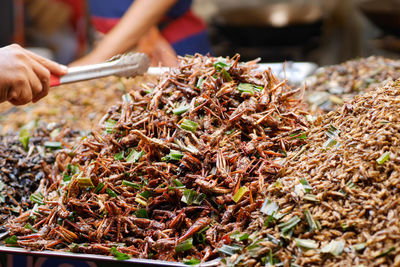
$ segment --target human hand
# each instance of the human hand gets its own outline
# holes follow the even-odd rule
[[[50,73],[60,76],[67,74],[67,67],[51,61],[22,48],[18,45],[14,44],[1,48],[0,49],[0,102],[8,101],[15,105],[23,105],[30,102],[36,102],[47,95],[49,91],[49,87]]]

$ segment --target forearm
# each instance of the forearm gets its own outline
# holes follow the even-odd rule
[[[94,49],[93,53],[97,55],[100,59],[105,60],[117,54],[126,52],[134,47],[142,36],[153,26],[157,24],[163,16],[176,1],[177,0],[165,0],[161,1],[157,0],[135,0],[116,26],[104,37]]]

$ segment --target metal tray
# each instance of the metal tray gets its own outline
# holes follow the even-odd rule
[[[108,263],[112,266],[150,266],[159,267],[163,266],[170,267],[178,267],[189,266],[179,262],[173,262],[157,260],[132,258],[127,260],[118,260],[111,256],[107,256],[92,254],[85,254],[64,252],[50,251],[32,251],[21,248],[16,247],[12,247],[0,246],[0,255],[8,254],[15,255],[20,255],[37,257],[46,258],[59,258],[65,260],[69,260],[88,261],[100,263]],[[208,267],[217,266],[219,262],[219,258],[214,260],[196,265],[197,266]]]
[[[142,266],[163,267],[161,266],[170,267],[178,267],[189,266],[180,262],[174,262],[158,260],[144,259],[133,258],[126,260],[118,260],[111,256],[107,256],[94,254],[87,254],[67,252],[55,251],[48,250],[42,251],[36,251],[28,250],[23,248],[8,246],[0,245],[0,255],[16,255],[31,256],[35,258],[58,258],[62,260],[74,260],[83,262],[87,261],[105,264],[107,263],[114,267],[115,266]],[[208,267],[217,266],[221,260],[218,258],[211,261],[205,262],[195,266]],[[8,236],[7,232],[0,234],[0,243]],[[18,267],[24,267],[19,265],[18,265]],[[109,265],[106,266],[110,267]]]

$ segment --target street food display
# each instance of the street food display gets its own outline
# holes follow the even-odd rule
[[[0,191],[7,192],[1,212],[3,229],[8,234],[3,246],[16,246],[30,250],[109,255],[121,260],[136,258],[195,264],[218,260],[216,264],[230,266],[302,266],[306,265],[335,266],[346,265],[387,266],[400,264],[400,251],[397,245],[400,237],[398,194],[400,84],[396,80],[400,66],[397,61],[375,57],[354,60],[335,66],[326,67],[307,80],[305,88],[287,85],[285,80],[279,80],[271,70],[257,70],[257,61],[240,62],[240,56],[223,58],[195,55],[180,58],[180,67],[165,72],[161,77],[126,79],[109,78],[58,88],[19,119],[22,109],[12,110],[4,107],[3,130],[19,130],[18,135],[3,136],[0,158],[4,163]],[[34,131],[22,126],[37,116],[51,125]],[[329,94],[325,101],[313,101],[313,93]],[[51,105],[58,110],[52,113],[40,108]],[[53,122],[64,122],[63,126],[57,126]],[[32,182],[20,182],[29,178]]]

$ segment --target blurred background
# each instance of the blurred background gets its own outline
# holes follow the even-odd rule
[[[230,56],[240,52],[244,61],[262,57],[262,62],[309,61],[322,65],[336,64],[352,58],[380,55],[392,58],[400,58],[400,0],[246,0],[194,0],[193,11],[206,22],[214,56]],[[86,2],[81,0],[2,0],[0,12],[0,46],[15,42],[66,65],[84,55],[92,48],[95,35],[89,20]]]

